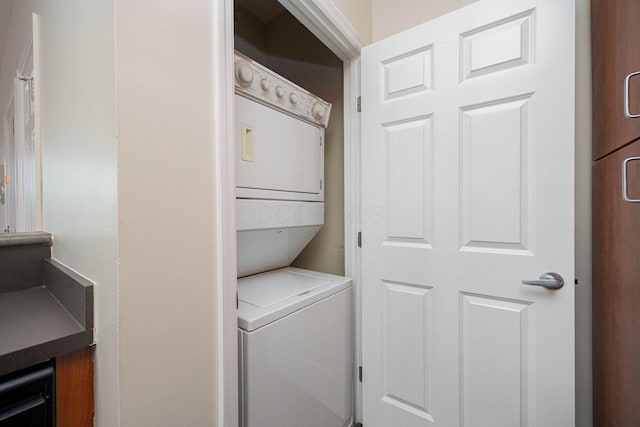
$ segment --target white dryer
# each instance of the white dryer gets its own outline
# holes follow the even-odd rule
[[[353,295],[351,278],[288,267],[321,228],[324,220],[324,132],[332,105],[237,52],[235,62],[236,80],[236,160],[237,178],[236,197],[238,252],[238,303],[241,427],[342,427],[350,425],[353,410]]]

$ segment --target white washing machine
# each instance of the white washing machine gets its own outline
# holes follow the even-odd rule
[[[288,267],[321,228],[324,220],[324,133],[332,105],[237,52],[235,62],[236,82],[236,161],[237,177],[236,198],[238,257],[238,304],[241,422],[242,427],[342,427],[350,425],[353,411],[353,294],[351,278]]]
[[[240,279],[238,284],[239,300],[238,316],[239,328],[239,349],[241,384],[241,425],[248,427],[342,427],[350,425],[352,415],[353,383],[353,297],[350,279],[311,271],[289,267]]]

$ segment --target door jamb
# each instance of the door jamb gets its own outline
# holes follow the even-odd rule
[[[212,85],[214,109],[214,177],[216,185],[216,232],[214,239],[217,254],[216,258],[217,356],[217,424],[231,427],[238,426],[239,403],[238,386],[237,321],[236,301],[237,287],[235,201],[235,148],[227,142],[233,140],[234,119],[233,106],[234,82],[233,76],[234,64],[233,0],[214,0],[212,18],[214,28],[212,62],[214,73]],[[344,143],[345,269],[346,275],[352,277],[356,304],[355,318],[356,364],[360,363],[360,303],[360,253],[357,247],[357,232],[360,228],[360,119],[357,113],[357,98],[360,94],[360,52],[365,43],[359,33],[330,0],[277,0],[344,62]],[[356,397],[356,418],[361,419],[361,389],[354,374]]]
[[[236,308],[237,282],[236,232],[235,215],[235,160],[234,145],[227,143],[234,140],[234,99],[233,59],[234,39],[233,0],[214,0],[212,14],[212,39],[213,44],[212,61],[212,90],[214,139],[213,144],[213,176],[215,188],[215,229],[213,239],[215,247],[215,305],[216,339],[214,351],[216,355],[216,376],[215,380],[217,401],[212,409],[216,425],[234,427],[238,426],[239,420],[237,312]]]

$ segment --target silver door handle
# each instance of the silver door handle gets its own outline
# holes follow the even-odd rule
[[[630,107],[629,103],[630,99],[629,92],[630,81],[632,77],[640,75],[640,71],[636,71],[638,72],[633,72],[627,75],[624,82],[624,113],[625,117],[630,118],[636,118],[640,117],[640,114],[632,114],[630,111]]]
[[[628,185],[627,174],[627,166],[629,162],[634,161],[640,161],[640,157],[631,157],[624,160],[622,166],[622,196],[624,201],[630,203],[640,203],[640,199],[630,199],[628,195],[627,189]]]
[[[547,272],[540,275],[539,280],[523,280],[521,283],[527,285],[540,286],[544,287],[548,289],[555,290],[562,288],[564,284],[564,280],[559,274],[551,272]]]

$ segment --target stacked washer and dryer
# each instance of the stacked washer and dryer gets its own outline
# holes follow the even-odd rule
[[[290,267],[291,263],[322,227],[324,218],[324,134],[330,115],[330,104],[236,51],[235,66],[236,168],[237,172],[236,193],[238,260],[238,307],[240,383],[240,422],[243,427],[342,427],[350,425],[352,416],[353,384],[353,293],[350,278]]]

